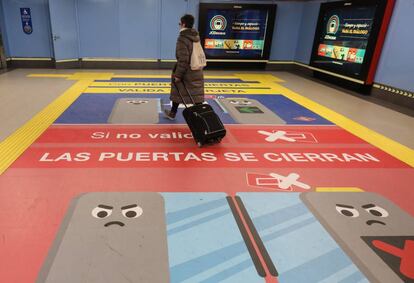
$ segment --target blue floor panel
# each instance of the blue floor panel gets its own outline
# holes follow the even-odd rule
[[[54,123],[67,124],[106,124],[116,100],[120,98],[157,98],[161,99],[162,104],[170,104],[169,95],[127,94],[93,94],[83,93]],[[288,124],[297,125],[330,125],[332,123],[300,105],[281,95],[240,95],[239,97],[243,97],[257,100],[274,112]],[[208,102],[219,116],[224,124],[236,124],[229,114],[225,113],[219,105],[212,99],[207,99]],[[159,124],[184,124],[185,122],[181,113],[182,109],[179,109],[176,121],[166,120],[160,112]],[[298,117],[306,117],[311,119],[308,121],[304,121],[298,120]],[[229,95],[223,95],[222,97],[236,97]]]
[[[263,283],[264,279],[258,275],[238,228],[226,199],[225,193],[162,193],[165,200],[170,270],[171,282],[246,282],[253,283],[258,282]]]
[[[277,193],[238,193],[244,204],[279,274],[279,282],[284,283],[311,282],[369,282],[308,209],[299,197],[299,193]]]

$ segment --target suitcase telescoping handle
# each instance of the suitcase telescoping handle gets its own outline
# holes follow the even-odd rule
[[[178,86],[173,77],[172,82],[173,86],[176,88],[181,99],[186,108],[188,108]],[[195,102],[189,91],[184,83],[185,82],[181,80],[181,82],[183,86],[191,100],[191,102],[192,102],[194,106],[195,104]]]

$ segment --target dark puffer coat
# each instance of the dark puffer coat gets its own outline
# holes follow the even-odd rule
[[[177,62],[173,71],[173,77],[178,77],[183,81],[194,99],[195,103],[200,103],[204,102],[204,78],[202,70],[193,71],[190,66],[191,56],[193,48],[193,42],[201,41],[198,33],[195,29],[188,29],[181,31],[176,44],[176,56]],[[183,103],[178,93],[176,88],[172,85],[170,100],[177,103]],[[180,82],[176,84],[180,89],[184,97],[186,103],[191,104],[191,101],[187,94],[183,88]]]

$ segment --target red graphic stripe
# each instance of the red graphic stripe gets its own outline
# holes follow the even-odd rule
[[[405,276],[411,279],[414,279],[414,240],[406,240],[403,250],[399,248],[379,240],[374,240],[372,243],[375,247],[387,253],[395,256],[401,258],[400,268],[400,272]]]
[[[270,272],[265,261],[263,256],[261,253],[259,248],[247,223],[237,201],[236,202],[235,198],[233,194],[231,197],[237,211],[245,229],[246,230],[252,244],[259,258],[260,262],[266,273],[266,277],[264,278],[266,283],[278,283],[278,281],[277,277],[273,277]]]

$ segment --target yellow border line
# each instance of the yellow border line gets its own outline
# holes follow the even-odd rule
[[[364,192],[363,190],[357,187],[316,187],[315,190],[317,192]]]
[[[349,77],[325,70],[318,68],[302,63],[295,61],[268,61],[270,62],[266,62],[271,65],[284,64],[292,64],[304,67],[305,68],[309,68],[307,69],[318,71],[333,76],[360,84],[364,85],[365,84],[364,81]]]
[[[2,142],[0,144],[0,175],[39,137],[82,93],[92,82],[92,80],[82,80],[78,81],[55,100],[47,106],[30,120]]]
[[[295,64],[295,61],[270,61],[267,63],[272,65],[273,64]]]
[[[342,75],[338,74],[328,71],[318,68],[302,64],[296,62],[294,63],[300,66],[304,66],[310,69],[311,70],[313,70],[327,74],[350,81],[363,85],[365,84],[364,81],[356,79]]]
[[[88,57],[84,57],[86,58],[81,58],[82,61],[89,62],[158,62],[158,59],[146,58],[138,59],[140,58],[100,58]]]
[[[270,61],[266,60],[257,60],[239,59],[207,59],[207,62],[242,62],[259,63],[266,63]]]
[[[48,74],[44,73],[32,74],[28,75],[28,77],[32,77],[53,78],[66,78],[70,79],[72,78],[76,79],[86,74],[89,76],[88,79],[100,80],[104,79],[100,76],[104,75],[108,76],[108,79],[113,78],[149,78],[147,79],[156,78],[171,78],[171,74],[159,75],[123,75],[110,73],[92,72],[76,72],[78,73],[58,74]],[[208,75],[203,78],[210,79],[241,79],[233,75],[229,76],[212,75]]]
[[[112,78],[171,78],[171,75],[120,75],[116,74],[118,75],[113,75]],[[238,77],[232,76],[212,76],[206,75],[208,76],[204,76],[204,78],[209,79],[239,79]]]
[[[11,57],[11,60],[18,61],[51,61],[52,59],[53,58],[43,57]]]
[[[54,61],[57,63],[71,62],[75,62],[80,60],[78,58],[74,58],[72,59],[64,59]]]
[[[113,78],[169,78],[172,76],[170,75],[119,75],[117,74],[112,77]]]
[[[298,94],[283,86],[277,83],[276,80],[281,80],[274,76],[274,80],[270,80],[269,78],[265,78],[261,79],[262,83],[272,83],[278,92],[295,102],[312,111],[335,124],[380,149],[414,168],[414,150],[376,132],[342,115],[303,96]],[[260,75],[259,74],[255,80],[260,80]]]
[[[26,77],[35,78],[68,78],[72,75],[70,74],[31,74]]]

